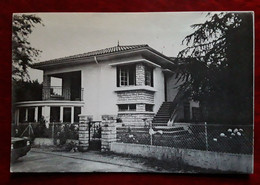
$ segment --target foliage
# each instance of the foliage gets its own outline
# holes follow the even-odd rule
[[[205,121],[218,121],[234,123],[240,122],[252,124],[253,80],[253,22],[251,13],[230,13],[226,12],[212,15],[208,14],[209,18],[205,23],[192,25],[195,31],[184,38],[183,42],[187,47],[183,50],[179,52],[177,59],[179,63],[177,71],[177,79],[184,82],[180,87],[185,93],[190,95],[192,99],[200,101],[204,111]]]
[[[41,100],[42,96],[42,84],[41,84],[36,80],[32,81],[14,80],[12,86],[13,84],[13,103],[23,101],[34,101]]]
[[[12,37],[12,69],[13,79],[21,79],[28,78],[28,75],[27,68],[33,63],[40,52],[40,50],[33,48],[28,40],[29,35],[33,32],[32,31],[33,27],[37,24],[39,24],[44,25],[40,22],[42,22],[41,18],[40,18],[35,15],[21,15],[15,14],[13,17],[12,30],[13,28]]]

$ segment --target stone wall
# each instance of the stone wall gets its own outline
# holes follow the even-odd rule
[[[144,126],[144,119],[151,120],[153,119],[154,115],[154,113],[145,112],[143,113],[130,113],[124,112],[126,113],[121,112],[123,113],[118,113],[118,118],[120,118],[122,120],[123,124],[124,124],[128,126]]]
[[[146,145],[123,143],[119,143],[113,142],[115,143],[111,143],[111,151],[116,153],[137,155],[143,157],[156,158],[160,160],[165,160],[169,162],[179,160],[184,163],[193,166],[208,169],[218,170],[226,172],[253,173],[253,155],[236,154],[215,152],[197,150],[187,149],[182,149],[169,147],[157,146]]]
[[[147,91],[143,90],[130,90],[132,91],[127,91],[117,92],[118,102],[119,103],[126,103],[124,102],[133,103],[154,103],[154,92]]]

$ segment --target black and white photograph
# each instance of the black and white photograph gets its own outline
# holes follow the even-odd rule
[[[10,169],[11,173],[32,172],[125,172],[148,173],[204,173],[253,174],[253,169],[254,134],[254,12],[232,12],[161,12],[125,13],[14,13],[12,21],[12,99],[11,154]]]

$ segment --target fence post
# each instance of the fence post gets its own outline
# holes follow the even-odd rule
[[[101,133],[101,151],[110,151],[110,146],[112,142],[116,142],[116,115],[103,115],[102,118],[102,125],[103,125]]]
[[[83,151],[82,152],[87,150],[89,146],[89,123],[91,119],[92,121],[93,116],[89,115],[79,115],[79,139],[78,137],[79,141],[79,151]]]
[[[53,143],[55,143],[54,134],[54,121],[52,124],[52,133]]]
[[[205,135],[206,147],[206,151],[208,151],[208,139],[207,126],[207,122],[205,122]]]

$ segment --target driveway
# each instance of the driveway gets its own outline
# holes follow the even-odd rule
[[[131,157],[120,156],[93,151],[83,153],[77,152],[74,153],[70,152],[54,152],[37,148],[33,148],[27,155],[23,157],[18,159],[15,163],[11,164],[11,172],[168,172],[161,170],[145,165],[142,161],[139,161]]]

